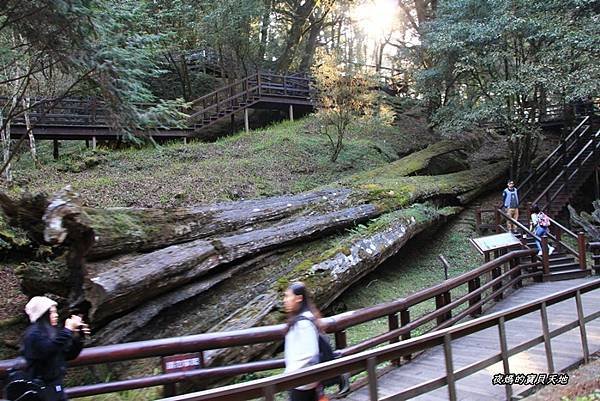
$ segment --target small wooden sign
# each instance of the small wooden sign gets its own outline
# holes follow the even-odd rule
[[[200,353],[189,353],[163,357],[162,360],[163,369],[164,373],[169,373],[185,371],[203,368],[203,362]]]
[[[512,247],[521,246],[521,243],[517,237],[511,233],[502,233],[478,238],[470,239],[470,241],[481,254],[485,254],[495,250],[504,249]]]

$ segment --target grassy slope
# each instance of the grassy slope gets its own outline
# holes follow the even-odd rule
[[[436,140],[415,120],[409,119],[405,126],[412,126],[407,133],[397,127],[370,126],[368,132],[356,126],[345,141],[345,146],[337,162],[330,163],[327,137],[312,132],[312,117],[298,121],[281,123],[265,129],[234,135],[212,143],[195,142],[185,145],[180,142],[164,145],[159,148],[149,146],[144,148],[94,152],[86,150],[82,142],[65,143],[61,158],[56,162],[51,159],[50,141],[40,144],[42,167],[36,170],[28,154],[24,154],[14,168],[16,185],[9,191],[13,196],[24,190],[53,192],[69,184],[82,195],[85,203],[90,206],[178,206],[244,198],[252,198],[304,191],[336,180],[353,173],[371,169],[397,159],[399,155],[421,148]],[[422,128],[419,136],[414,135],[415,128]],[[86,164],[100,163],[86,168]]]

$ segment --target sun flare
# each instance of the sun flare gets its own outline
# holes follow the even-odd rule
[[[352,18],[356,21],[363,32],[372,39],[378,40],[389,34],[398,18],[399,8],[397,0],[365,0],[354,9],[352,13]]]

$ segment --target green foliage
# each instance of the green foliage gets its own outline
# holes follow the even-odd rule
[[[442,131],[449,135],[456,135],[479,121],[493,122],[507,132],[513,160],[513,172],[516,176],[521,168],[527,167],[537,146],[539,134],[534,128],[538,120],[544,117],[548,106],[597,95],[600,88],[600,68],[597,63],[600,38],[597,28],[598,22],[593,0],[537,0],[531,1],[485,0],[453,0],[440,3],[436,20],[430,24],[423,38],[423,44],[433,61],[431,67],[418,74],[418,88],[428,102],[436,108],[431,120]]]
[[[312,69],[316,90],[316,102],[318,106],[317,118],[320,126],[320,131],[328,137],[331,148],[331,162],[336,161],[343,147],[343,140],[351,123],[371,119],[377,115],[383,123],[391,123],[390,115],[387,109],[378,116],[373,106],[376,100],[376,91],[370,90],[371,81],[366,75],[356,72],[351,72],[344,69],[335,56],[320,52],[317,57],[320,63]]]

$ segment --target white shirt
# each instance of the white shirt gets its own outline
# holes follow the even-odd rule
[[[316,360],[319,353],[318,342],[318,331],[314,323],[308,320],[303,319],[298,321],[292,326],[291,326],[285,337],[284,353],[285,365],[285,369],[284,373],[290,373],[311,365],[311,361]],[[316,387],[319,383],[311,383],[296,388],[300,390],[308,390]],[[314,316],[310,311],[306,311],[300,315],[314,320]]]

